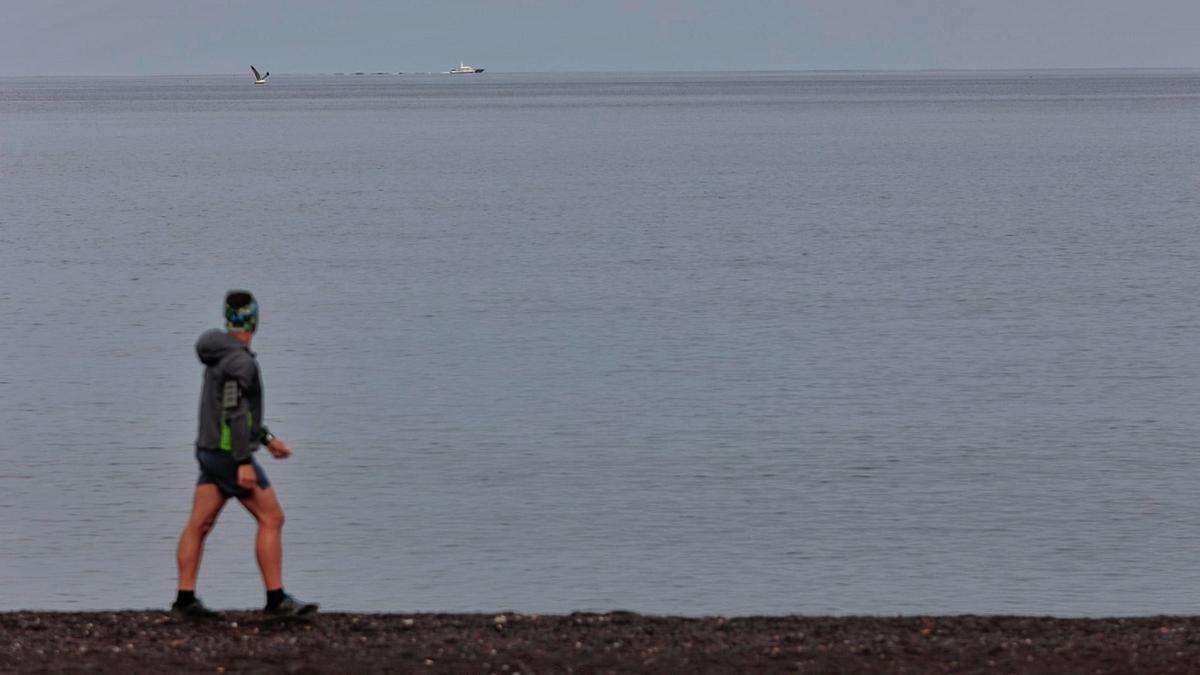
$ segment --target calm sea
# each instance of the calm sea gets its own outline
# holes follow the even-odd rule
[[[192,348],[198,334],[219,324],[222,292],[244,286],[259,295],[264,321],[255,342],[267,386],[267,420],[297,456],[264,463],[287,511],[285,577],[288,589],[333,611],[565,611],[618,609],[671,614],[1025,613],[1082,616],[1200,612],[1200,71],[963,73],[491,74],[475,76],[276,76],[260,87],[247,76],[0,79],[0,611],[165,607],[174,596],[176,538],[190,507],[200,367]],[[231,502],[209,541],[198,592],[215,607],[246,608],[262,604],[250,516]]]

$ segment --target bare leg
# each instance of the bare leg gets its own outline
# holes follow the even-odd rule
[[[239,498],[244,507],[254,516],[258,524],[256,539],[256,556],[266,589],[273,590],[282,588],[282,555],[281,532],[284,521],[284,515],[273,488],[269,487],[265,489],[255,486],[250,496]]]
[[[204,540],[215,524],[217,518],[226,501],[216,486],[211,484],[204,484],[196,486],[191,514],[181,534],[177,550],[177,558],[179,570],[178,589],[186,591],[194,591],[202,555]]]

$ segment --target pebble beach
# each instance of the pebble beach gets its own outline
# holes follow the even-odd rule
[[[498,614],[318,614],[306,621],[271,621],[256,612],[227,612],[218,621],[182,621],[163,611],[74,612],[0,612],[0,673],[150,672],[207,673],[561,673],[1187,673],[1200,671],[1200,617],[1152,617],[1097,619],[1001,616],[825,617],[668,617],[621,612],[560,615]]]

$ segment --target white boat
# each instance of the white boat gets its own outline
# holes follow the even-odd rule
[[[460,61],[459,66],[449,71],[450,74],[461,74],[480,73],[484,72],[484,68],[477,68],[466,65]]]
[[[250,68],[253,74],[255,84],[265,84],[267,79],[270,75],[269,71],[264,74],[260,74],[258,70],[251,64]]]

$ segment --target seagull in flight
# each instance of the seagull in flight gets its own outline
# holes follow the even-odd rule
[[[265,84],[267,79],[270,75],[269,71],[264,74],[260,74],[258,70],[251,64],[250,68],[253,74],[255,84]]]

